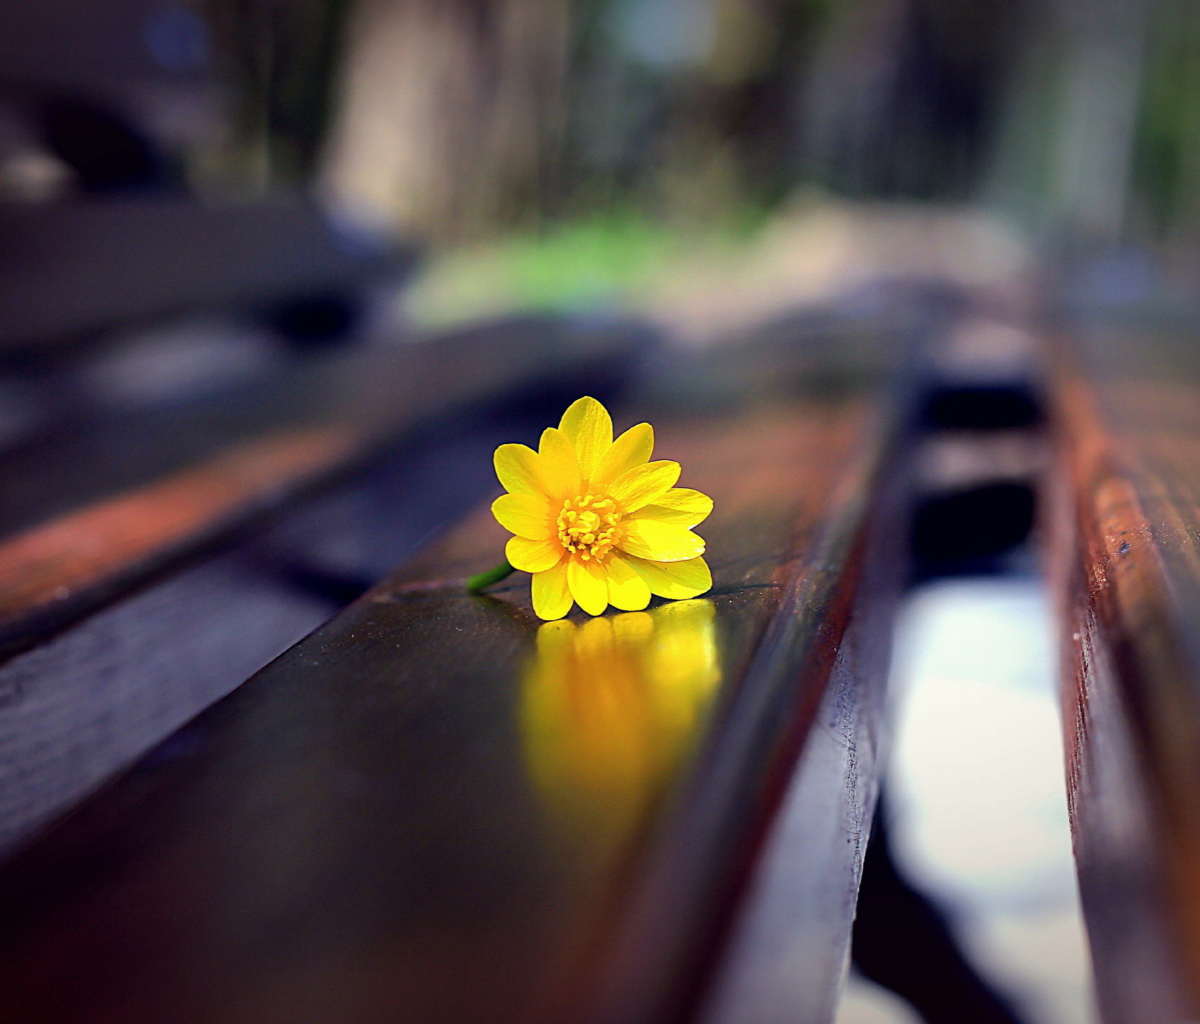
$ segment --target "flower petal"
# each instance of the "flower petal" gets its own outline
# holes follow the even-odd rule
[[[620,435],[602,456],[591,478],[591,483],[595,488],[602,489],[629,470],[645,464],[653,453],[654,439],[653,429],[649,423],[641,423],[630,428]]]
[[[631,515],[631,519],[655,519],[661,522],[670,523],[690,528],[699,524],[712,512],[713,502],[711,498],[696,490],[681,488],[674,488],[649,505],[644,506]]]
[[[548,495],[559,502],[579,496],[581,487],[581,473],[574,447],[563,431],[548,427],[542,434],[539,446],[540,464],[543,484]]]
[[[565,558],[552,568],[534,574],[532,578],[532,597],[535,614],[545,620],[560,619],[570,611],[573,601],[568,584],[567,559]]]
[[[534,540],[548,540],[556,534],[554,521],[551,517],[551,507],[549,502],[544,496],[524,494],[505,494],[496,499],[492,505],[492,512],[499,523],[506,529],[519,536]]]
[[[610,604],[623,611],[640,611],[648,606],[652,594],[647,584],[622,557],[613,553],[605,564],[608,580],[608,597]]]
[[[676,562],[666,563],[654,562],[627,555],[626,561],[645,581],[653,594],[671,600],[683,600],[699,596],[712,588],[711,571],[702,557]]]
[[[688,560],[703,554],[705,549],[704,541],[685,527],[655,520],[642,520],[634,519],[622,523],[623,534],[616,547],[630,554],[656,562],[671,562]]]
[[[571,595],[584,611],[594,616],[602,614],[608,606],[607,573],[594,559],[584,563],[580,558],[571,557],[567,559],[567,578]]]
[[[599,401],[590,397],[582,397],[570,405],[562,417],[559,428],[573,444],[584,480],[592,478],[595,469],[601,458],[613,443],[612,422],[609,413]]]
[[[536,573],[550,569],[562,559],[564,551],[561,545],[554,540],[532,540],[519,536],[515,536],[506,543],[506,560],[516,569],[527,572]]]
[[[615,480],[608,489],[609,495],[617,500],[627,514],[654,502],[673,488],[681,472],[681,466],[676,462],[664,460],[653,462],[628,470]]]
[[[494,464],[498,479],[505,490],[511,493],[525,493],[532,494],[541,493],[542,488],[538,453],[524,444],[504,444],[497,448],[494,455]]]

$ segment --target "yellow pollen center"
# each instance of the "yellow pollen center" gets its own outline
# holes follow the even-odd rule
[[[602,563],[623,534],[618,525],[622,517],[614,500],[600,495],[586,494],[575,498],[565,500],[557,520],[558,536],[565,549],[585,562],[593,559]]]

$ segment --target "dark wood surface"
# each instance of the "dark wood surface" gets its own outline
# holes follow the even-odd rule
[[[377,587],[172,737],[12,860],[0,873],[0,1018],[55,1021],[383,1021],[672,1020],[695,1012],[772,817],[822,706],[856,614],[856,593],[874,560],[869,509],[879,484],[888,423],[861,381],[817,374],[804,386],[803,357],[765,362],[756,388],[745,387],[753,352],[725,362],[742,370],[738,388],[703,358],[678,363],[616,412],[619,424],[654,417],[660,456],[683,462],[683,482],[713,495],[717,510],[702,529],[717,585],[705,598],[619,615],[540,625],[529,610],[527,578],[515,577],[486,597],[467,596],[452,582],[495,560],[505,535],[482,510],[405,570]],[[817,822],[852,880],[859,849],[845,834],[854,824],[835,814]],[[828,972],[840,977],[852,906],[841,893],[828,935]],[[845,787],[846,764],[827,759],[821,782]],[[851,693],[863,670],[844,660],[839,693]],[[868,792],[874,765],[866,757],[854,778]]]
[[[386,575],[396,564],[485,495],[493,484],[489,451],[513,435],[536,439],[536,426],[523,416],[547,415],[587,382],[607,395],[654,340],[635,325],[593,323],[577,329],[564,319],[515,319],[388,351],[353,352],[296,364],[258,381],[192,400],[116,416],[89,410],[0,456],[7,487],[0,499],[0,520],[9,535],[0,541],[6,616],[0,680],[0,850],[7,850],[220,697]]]
[[[510,418],[501,425],[466,417],[455,422],[435,421],[339,484],[282,508],[255,528],[246,527],[69,625],[50,639],[0,664],[0,851],[5,851],[154,745],[329,618],[489,493],[495,482],[488,458],[492,449],[515,434]]]
[[[1200,377],[1194,323],[1174,327],[1154,318],[1111,318],[1081,325],[1057,368],[1054,393],[1061,460],[1056,477],[1054,568],[1061,603],[1068,789],[1082,893],[1102,1013],[1109,1024],[1191,1020],[1200,1015],[1200,550]]]
[[[837,1017],[865,853],[875,811],[887,740],[885,702],[894,612],[906,578],[903,552],[908,500],[904,445],[898,443],[889,458],[889,470],[871,498],[871,517],[862,576],[855,587],[854,604],[831,673],[780,807],[764,838],[699,1017],[703,1024],[829,1024]]]

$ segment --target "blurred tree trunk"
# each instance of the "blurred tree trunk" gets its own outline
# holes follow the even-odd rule
[[[988,170],[989,144],[1003,105],[1002,96],[1018,46],[1019,28],[1027,0],[993,0],[989,3],[968,3],[961,0],[851,0],[843,5],[814,65],[810,81],[806,150],[811,170],[820,180],[850,194],[896,198],[973,198]]]
[[[1200,238],[1200,9],[1194,4],[1158,4],[1152,11],[1133,171],[1134,193],[1138,206],[1133,212],[1154,238],[1183,237],[1194,246]]]
[[[1156,5],[1137,0],[1056,0],[1029,6],[1018,64],[994,148],[988,198],[1038,230],[1104,238],[1118,234],[1128,226],[1138,133],[1138,120],[1146,70],[1148,16]]]
[[[315,170],[328,125],[334,83],[342,48],[344,28],[353,0],[202,0],[200,6],[214,34],[217,70],[231,133],[213,171],[255,191],[303,183]]]
[[[569,0],[364,0],[352,22],[344,64],[340,107],[324,166],[323,187],[335,204],[351,215],[442,241],[473,237],[497,226],[514,224],[537,213],[542,183],[560,135],[568,48]]]

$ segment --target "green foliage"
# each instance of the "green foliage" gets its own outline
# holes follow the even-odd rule
[[[718,225],[686,228],[672,225],[628,209],[556,225],[539,232],[516,234],[486,246],[437,254],[409,294],[410,313],[419,324],[442,324],[501,314],[516,309],[574,311],[618,305],[630,299],[702,246],[718,251],[747,244],[765,221],[764,211],[748,208],[725,216]]]
[[[1198,214],[1197,201],[1200,196],[1200,10],[1190,4],[1161,4],[1148,52],[1134,163],[1134,180],[1152,229],[1161,236],[1193,222]]]

